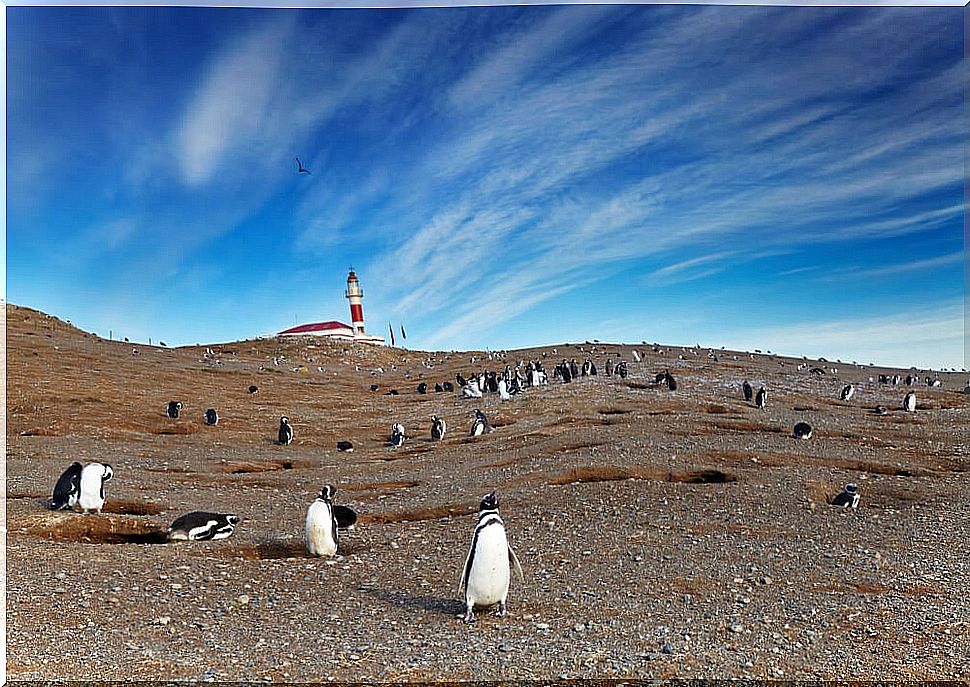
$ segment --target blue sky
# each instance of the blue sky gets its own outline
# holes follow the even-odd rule
[[[407,327],[409,346],[432,349],[516,347],[591,339],[733,347],[900,365],[964,367],[963,8],[823,8],[650,5],[362,10],[358,9],[50,8],[7,7],[7,300],[58,315],[101,335],[190,345],[270,334],[299,322],[349,318],[343,291],[350,264],[361,278],[368,331],[384,335],[389,321]],[[296,174],[297,155],[312,174]]]

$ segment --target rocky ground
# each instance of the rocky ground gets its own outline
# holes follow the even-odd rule
[[[918,412],[900,410],[906,387],[871,383],[885,369],[718,350],[637,346],[590,343],[511,352],[492,361],[480,353],[429,353],[318,342],[263,340],[177,350],[107,341],[29,308],[7,306],[6,617],[8,679],[75,678],[80,656],[85,678],[136,679],[398,681],[599,677],[684,678],[970,679],[970,603],[967,599],[970,482],[970,396],[962,394],[967,375],[941,375],[943,388],[916,387]],[[525,585],[513,581],[509,618],[479,612],[477,623],[463,624],[456,588],[480,497],[496,489],[509,535],[525,570]],[[415,387],[537,356],[549,370],[564,357],[595,360],[601,375],[531,390],[504,403],[492,394],[476,402],[447,393],[419,395]],[[115,469],[101,516],[45,510],[56,478],[73,460],[109,462]],[[326,482],[337,486],[337,500],[361,514],[333,560],[308,557],[301,538],[306,508]],[[178,515],[197,509],[234,512],[246,518],[229,540],[163,544],[163,531]],[[631,359],[634,348],[645,355],[625,379],[602,375],[606,357]],[[851,480],[859,485],[860,507],[844,511],[825,502]],[[763,412],[741,398],[743,379],[769,387],[769,405]],[[497,431],[480,438],[467,437],[475,407],[484,409]],[[290,447],[274,444],[280,415],[291,418],[296,438]],[[400,450],[384,445],[393,421],[403,423],[411,436]],[[429,440],[430,415],[446,418],[450,432],[440,444]],[[654,374],[668,367],[678,381],[677,391],[653,384]],[[812,440],[791,438],[797,420],[814,425]],[[221,412],[217,427],[203,426],[202,413],[210,405]],[[169,399],[185,404],[180,420],[165,417]],[[839,401],[839,390],[850,381],[859,388],[850,402]],[[341,438],[356,444],[352,454],[335,451]],[[892,409],[885,417],[871,412],[876,403]]]

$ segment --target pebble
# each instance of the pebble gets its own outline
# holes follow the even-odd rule
[[[740,624],[734,624],[730,625],[729,630],[734,633],[739,633],[743,631],[743,626]]]
[[[242,594],[244,595],[240,595],[237,599],[237,602],[241,605],[245,605],[249,604],[251,600],[249,596],[250,595]]]
[[[172,618],[168,616],[162,616],[156,619],[156,623],[160,625],[165,626],[171,623]]]

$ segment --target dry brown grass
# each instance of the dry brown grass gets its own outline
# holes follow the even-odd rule
[[[433,520],[457,516],[469,515],[477,511],[466,504],[456,503],[430,507],[383,513],[377,513],[361,514],[358,519],[358,524],[372,523],[381,524]]]
[[[647,480],[692,483],[718,483],[733,482],[738,479],[734,474],[711,469],[684,471],[664,471],[656,468],[640,467],[596,466],[575,468],[553,478],[548,483],[554,485],[611,481],[636,480]]]

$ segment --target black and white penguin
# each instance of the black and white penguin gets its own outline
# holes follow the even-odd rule
[[[427,394],[428,387],[426,383],[425,382],[421,382],[417,387],[417,393],[422,394]]]
[[[52,510],[60,510],[72,508],[78,503],[80,495],[80,482],[82,471],[82,467],[80,462],[75,461],[61,474],[56,483],[53,491],[52,498],[48,506]]]
[[[840,395],[841,401],[846,401],[850,400],[856,390],[853,384],[848,384],[842,388]]]
[[[291,425],[290,425],[288,417],[282,416],[280,419],[280,424],[278,434],[278,443],[281,445],[288,445],[292,442],[294,431]]]
[[[342,440],[337,442],[336,447],[338,451],[343,452],[352,452],[354,449],[353,444],[349,441]]]
[[[209,408],[205,411],[204,418],[204,423],[210,426],[214,426],[218,424],[219,418],[217,411],[213,408]]]
[[[873,412],[878,415],[887,415],[889,411],[886,407],[881,405],[878,405],[874,408]]]
[[[497,614],[501,617],[507,616],[507,600],[511,575],[510,568],[514,568],[520,582],[524,582],[521,566],[516,555],[508,542],[504,524],[498,512],[498,501],[494,491],[482,498],[478,519],[460,579],[458,590],[459,596],[464,592],[463,599],[466,605],[465,622],[474,622],[474,609],[498,606]]]
[[[393,423],[391,430],[391,434],[388,441],[391,446],[398,447],[402,446],[405,440],[405,430],[402,424],[398,423]]]
[[[622,379],[626,378],[628,373],[626,361],[620,360],[615,369],[616,374],[618,374]]]
[[[378,391],[379,387],[376,383],[370,385],[370,391],[373,392],[374,392]]]
[[[255,385],[250,385],[248,388],[248,393],[253,394],[257,393],[259,388]]]
[[[755,400],[755,404],[758,408],[763,410],[766,406],[768,393],[765,387],[761,386],[756,396]]]
[[[468,383],[465,379],[460,373],[456,373],[455,378],[457,383],[459,387],[463,387]]]
[[[632,356],[633,362],[637,363],[641,362],[641,357],[640,353],[636,350],[634,349],[632,352]]]
[[[677,389],[677,383],[673,376],[668,373],[666,376],[666,382],[669,390],[673,391]]]
[[[843,492],[834,497],[831,501],[832,505],[840,506],[844,508],[846,507],[857,508],[861,496],[858,493],[857,485],[853,483],[850,483],[845,485]]]
[[[241,521],[240,517],[234,514],[223,514],[200,511],[196,511],[181,516],[172,523],[167,532],[168,539],[174,541],[180,540],[201,541],[225,539],[232,535],[235,527]]]
[[[443,388],[441,383],[436,383],[434,389],[435,393],[440,393],[444,391],[444,388]]]
[[[669,375],[669,370],[665,370],[661,372],[656,374],[654,382],[655,384],[659,384],[665,382],[665,381]]]
[[[915,412],[917,407],[917,403],[916,396],[915,392],[911,391],[905,395],[903,402],[903,409],[907,412]]]
[[[446,432],[446,422],[441,418],[436,415],[432,415],[431,438],[435,441],[442,441]]]
[[[466,385],[462,387],[462,398],[482,398],[483,394],[477,378],[472,378]]]
[[[180,411],[184,405],[179,401],[169,401],[167,405],[167,414],[169,418],[178,419]]]
[[[510,396],[508,388],[508,384],[504,378],[498,380],[497,385],[497,390],[499,394],[501,400],[510,400]]]
[[[493,431],[493,429],[490,425],[484,413],[479,409],[474,410],[475,418],[472,425],[470,433],[471,436],[479,436]]]
[[[577,379],[580,375],[580,370],[577,362],[574,358],[569,363],[569,368],[571,375],[573,379]]]
[[[751,402],[753,399],[753,389],[750,384],[746,379],[742,385],[743,394],[745,402]]]
[[[387,393],[386,395],[392,396],[396,396],[400,394],[399,393],[397,389],[390,389]]]
[[[794,439],[810,439],[813,431],[811,426],[805,422],[799,422],[794,425],[793,432]]]
[[[84,513],[92,512],[100,513],[105,501],[104,484],[113,477],[113,471],[111,465],[98,463],[91,463],[83,467],[80,474],[78,504]]]
[[[332,556],[336,555],[339,539],[338,527],[334,513],[333,500],[335,493],[335,488],[328,484],[319,493],[313,503],[309,506],[306,517],[305,540],[306,548],[311,555],[318,556]]]
[[[447,381],[445,382],[444,382],[442,386],[445,392],[453,392],[454,390],[454,386],[451,382]]]
[[[613,363],[611,359],[607,358],[605,364],[605,370],[606,376],[612,376],[613,372]]]

